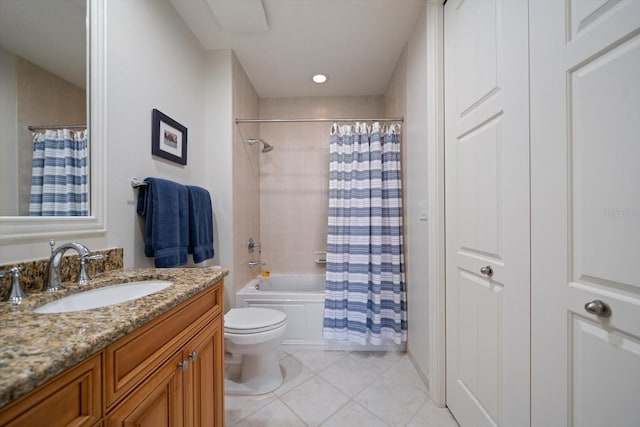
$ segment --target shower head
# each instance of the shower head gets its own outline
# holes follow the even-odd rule
[[[263,140],[259,138],[251,138],[247,140],[248,145],[253,145],[257,143],[262,143],[263,147],[261,151],[262,153],[266,153],[272,151],[274,147],[269,144]]]

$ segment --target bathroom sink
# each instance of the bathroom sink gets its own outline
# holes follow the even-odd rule
[[[123,283],[86,291],[71,295],[34,309],[34,312],[43,314],[73,312],[108,306],[140,298],[162,290],[169,286],[173,283],[170,281],[142,281]]]

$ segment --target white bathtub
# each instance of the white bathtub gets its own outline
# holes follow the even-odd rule
[[[282,275],[274,274],[267,278],[258,277],[252,280],[236,294],[236,307],[261,307],[278,309],[286,313],[288,321],[287,331],[283,344],[314,345],[324,345],[325,341],[323,337],[323,323],[325,288],[325,275],[300,275],[296,274]]]
[[[324,340],[323,334],[324,299],[326,286],[325,281],[325,275],[273,274],[267,278],[258,277],[252,280],[236,294],[236,307],[261,307],[277,309],[286,313],[288,321],[287,331],[283,344],[296,345],[314,347],[321,346],[325,349],[332,350],[394,351],[405,351],[405,343],[398,345],[391,343],[379,346],[348,344]]]

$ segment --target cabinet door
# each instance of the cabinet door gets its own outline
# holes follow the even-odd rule
[[[189,366],[185,373],[184,397],[185,417],[185,426],[223,426],[223,351],[222,346],[223,340],[222,317],[219,316],[190,341],[185,347],[182,357],[190,362]]]
[[[0,413],[0,425],[10,427],[26,426],[30,427],[81,426],[92,426],[101,419],[102,414],[101,379],[101,355],[100,353],[57,377],[28,395],[11,404]]]
[[[179,365],[182,360],[182,353],[178,352],[165,363],[159,369],[146,383],[139,387],[107,416],[105,426],[110,427],[181,427],[183,423],[183,372]]]

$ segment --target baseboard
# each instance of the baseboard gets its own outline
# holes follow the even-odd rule
[[[413,355],[410,351],[407,351],[407,354],[419,377],[426,387],[428,394],[431,395],[430,388],[430,382],[428,376],[424,373],[415,359]]]

